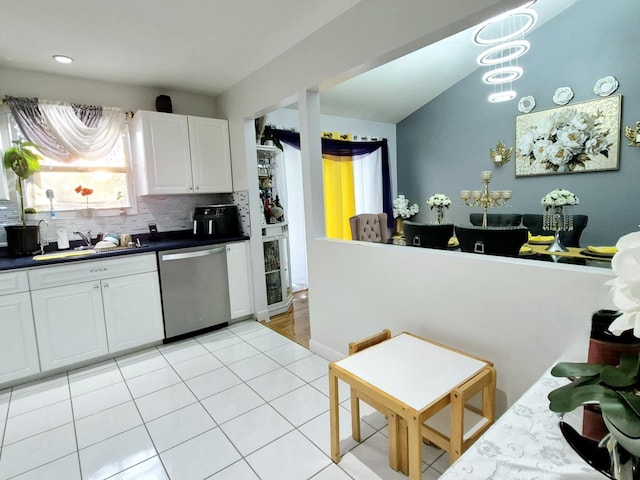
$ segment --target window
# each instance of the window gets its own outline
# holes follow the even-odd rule
[[[39,212],[54,210],[58,212],[90,209],[123,209],[132,207],[132,192],[129,169],[131,152],[128,129],[126,125],[120,140],[108,156],[98,160],[85,160],[81,159],[71,162],[64,162],[45,157],[40,161],[41,169],[25,182],[25,208],[34,208]],[[9,112],[10,136],[12,140],[24,138],[17,124]],[[88,190],[93,192],[87,195]]]

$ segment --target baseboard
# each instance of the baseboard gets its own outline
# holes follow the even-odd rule
[[[336,361],[345,358],[346,354],[337,351],[319,342],[315,341],[311,338],[309,342],[309,350],[317,354],[325,359],[329,361]]]

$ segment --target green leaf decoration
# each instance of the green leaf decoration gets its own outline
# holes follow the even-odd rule
[[[562,389],[557,389],[549,393],[548,398],[550,402],[550,410],[559,413],[569,412],[577,408],[587,402],[602,402],[603,400],[612,399],[617,400],[622,403],[620,397],[613,391],[601,385],[591,385],[587,384],[572,388]]]
[[[16,175],[21,179],[26,180],[37,171],[41,169],[39,162],[42,158],[40,154],[30,149],[31,148],[35,149],[40,148],[32,142],[24,141],[13,141],[14,146],[10,147],[4,152],[3,159],[3,164],[4,168],[13,170]]]
[[[640,370],[640,355],[636,354],[622,354],[621,357],[619,366],[622,370],[626,372],[631,376],[638,378],[638,374]]]
[[[640,396],[632,393],[622,392],[618,392],[624,400],[640,419]]]
[[[640,438],[640,418],[627,402],[623,400],[621,396],[609,397],[601,400],[600,405],[602,411],[612,425],[622,434],[627,437],[636,439]],[[616,431],[611,433],[615,435]]]
[[[569,377],[573,376],[578,377],[598,375],[608,365],[604,364],[588,363],[583,363],[561,362],[554,366],[551,371],[551,375],[558,377]]]
[[[636,383],[636,379],[628,374],[628,373],[617,367],[610,366],[603,369],[601,375],[601,379],[602,383],[614,388],[623,388],[632,386]]]

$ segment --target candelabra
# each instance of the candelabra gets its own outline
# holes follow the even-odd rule
[[[487,211],[489,207],[505,206],[508,200],[512,198],[512,190],[496,190],[490,191],[489,186],[492,176],[492,171],[482,171],[480,176],[483,183],[483,190],[461,190],[460,195],[466,206],[481,206],[483,209],[483,214],[482,227],[487,228]]]

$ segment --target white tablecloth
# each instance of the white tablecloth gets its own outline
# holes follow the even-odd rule
[[[568,445],[559,429],[559,418],[557,414],[550,411],[547,396],[550,391],[566,383],[566,379],[553,377],[547,372],[483,435],[441,476],[439,480],[478,480],[493,479],[510,480],[559,479],[602,480],[606,477],[592,468]]]

